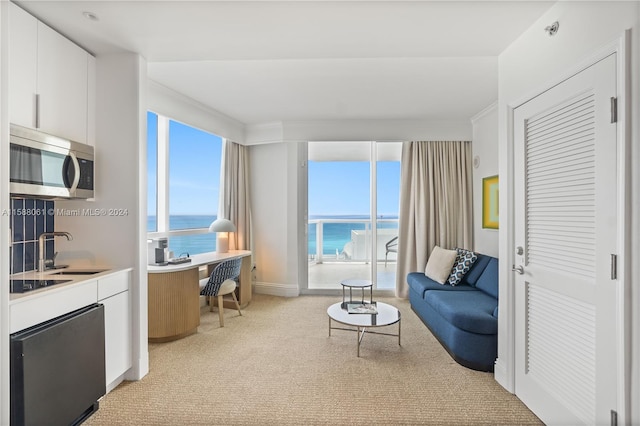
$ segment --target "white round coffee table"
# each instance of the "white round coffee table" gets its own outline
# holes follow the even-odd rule
[[[398,337],[398,345],[401,346],[401,315],[399,310],[393,306],[382,302],[374,302],[377,310],[377,314],[351,314],[346,310],[342,308],[342,303],[339,302],[332,305],[326,310],[329,318],[329,336],[331,336],[331,330],[336,330],[357,331],[357,355],[359,358],[360,350],[360,345],[363,337],[368,328],[374,328],[388,326],[398,323],[398,334],[393,334],[374,331],[369,331],[369,333]],[[355,329],[351,328],[333,327],[332,321],[345,325],[355,327]]]

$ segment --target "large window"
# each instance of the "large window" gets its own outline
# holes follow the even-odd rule
[[[216,219],[218,208],[222,139],[218,136],[150,112],[148,118],[148,229],[150,238],[165,236],[169,238],[169,250],[177,256],[215,251],[215,234],[208,233],[208,226]]]
[[[340,289],[340,280],[347,278],[356,278],[372,280],[375,289],[392,289],[395,285],[396,243],[397,239],[400,183],[400,164],[401,144],[397,142],[308,142],[308,233],[307,248],[309,263],[308,290]]]
[[[148,195],[147,193],[148,210],[147,231],[152,232],[157,231],[157,157],[158,151],[157,147],[158,131],[158,115],[152,112],[147,112],[147,175]]]

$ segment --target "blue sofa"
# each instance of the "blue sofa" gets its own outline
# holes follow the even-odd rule
[[[475,370],[486,371],[493,371],[494,363],[497,356],[498,312],[498,259],[478,253],[478,258],[457,286],[439,284],[419,272],[408,273],[407,280],[410,289],[409,296],[411,307],[449,353],[455,361],[464,366]]]

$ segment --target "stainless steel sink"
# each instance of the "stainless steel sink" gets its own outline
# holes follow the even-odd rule
[[[72,270],[63,270],[59,272],[52,273],[46,275],[90,275],[97,274],[108,270],[106,269],[89,269],[85,270],[76,269]]]

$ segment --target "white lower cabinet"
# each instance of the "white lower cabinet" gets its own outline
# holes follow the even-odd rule
[[[125,374],[132,366],[132,320],[130,296],[131,268],[107,273],[85,281],[77,278],[78,282],[25,296],[10,301],[10,317],[9,332],[13,333],[44,322],[75,310],[98,302],[104,305],[105,335],[105,369],[106,387],[107,393],[117,386],[123,379]]]
[[[122,380],[124,375],[132,366],[131,312],[129,287],[130,279],[130,271],[125,271],[98,281],[98,292],[99,298],[98,303],[104,304],[105,320],[105,371],[107,392],[116,387]]]
[[[109,390],[114,387],[119,383],[113,383],[118,379],[132,366],[131,345],[131,322],[129,292],[127,291],[100,301],[105,307],[105,357],[106,379],[107,389]]]

